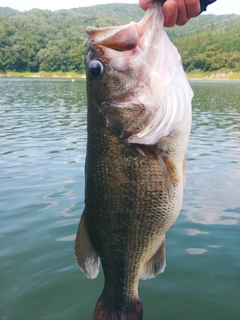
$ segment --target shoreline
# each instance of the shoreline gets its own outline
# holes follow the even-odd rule
[[[31,72],[18,72],[11,71],[4,73],[0,73],[0,78],[67,78],[71,79],[76,78],[85,79],[87,75],[83,74],[79,74],[74,72],[39,72],[35,73]]]
[[[196,72],[186,73],[187,78],[190,80],[216,80],[220,81],[227,80],[231,81],[231,80],[235,81],[240,80],[240,72],[227,71],[223,71],[219,70],[220,71],[206,73],[202,72]]]
[[[21,72],[9,72],[5,73],[0,73],[0,78],[35,78],[33,79],[40,78],[49,78],[82,79],[86,79],[86,75],[84,74],[80,74],[73,72],[41,72],[37,73],[25,72],[19,73]],[[196,72],[186,73],[187,79],[192,80],[230,80],[228,81],[235,80],[240,80],[240,72],[224,71],[218,71],[210,73],[206,73],[199,71],[200,72]]]

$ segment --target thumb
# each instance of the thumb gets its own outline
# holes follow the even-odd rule
[[[139,0],[139,6],[145,11],[148,9],[151,4],[152,4],[153,0]]]

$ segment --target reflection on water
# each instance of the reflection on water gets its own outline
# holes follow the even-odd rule
[[[201,248],[189,248],[185,251],[187,251],[187,253],[192,254],[202,254],[208,251],[208,250]]]
[[[38,79],[0,79],[0,101],[1,133],[0,168],[1,187],[0,210],[1,222],[0,229],[1,257],[0,274],[0,291],[1,319],[40,320],[86,320],[91,319],[93,308],[104,284],[102,272],[94,282],[86,279],[76,266],[73,255],[73,241],[84,203],[84,169],[86,138],[86,104],[85,81]],[[240,82],[219,82],[191,81],[195,94],[193,105],[193,123],[188,152],[187,175],[187,187],[185,191],[183,209],[178,220],[167,236],[167,270],[155,279],[140,282],[140,294],[144,307],[144,320],[168,319],[173,320],[180,318],[188,320],[239,320],[240,316],[239,304],[240,295],[239,282],[239,236],[240,202],[239,186],[240,174]]]
[[[190,221],[205,224],[218,224],[227,225],[238,224],[240,217],[240,203],[239,184],[237,181],[240,177],[240,167],[239,163],[240,155],[239,143],[240,141],[240,116],[239,83],[234,84],[226,82],[219,87],[218,83],[205,82],[203,83],[192,84],[193,88],[197,85],[197,91],[194,101],[192,133],[188,150],[188,163],[187,180],[188,186],[185,195],[185,201],[183,213]]]
[[[45,317],[56,319],[55,313],[61,300],[54,302],[57,288],[66,287],[59,281],[58,272],[62,273],[75,267],[72,245],[75,231],[83,205],[84,168],[86,137],[86,107],[85,82],[77,81],[73,84],[70,80],[15,80],[0,79],[1,101],[1,168],[1,236],[1,256],[3,260],[1,267],[1,275],[5,275],[1,283],[1,305],[5,319],[38,319]],[[70,246],[55,245],[67,240]],[[59,319],[67,319],[63,312]]]

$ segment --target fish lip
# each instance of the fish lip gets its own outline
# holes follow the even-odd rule
[[[130,22],[129,24],[121,26],[115,26],[99,28],[90,26],[86,27],[86,32],[88,36],[88,41],[94,46],[99,46],[99,47],[112,49],[121,52],[130,51],[137,47],[143,51],[149,47],[149,42],[147,41],[143,42],[139,41],[143,36],[148,28],[145,26],[150,23],[151,25],[151,35],[148,37],[151,38],[155,33],[155,24],[156,24],[154,16],[159,15],[163,15],[162,10],[158,10],[158,7],[162,7],[162,2],[154,1],[142,18],[138,23],[134,22]],[[121,42],[121,35],[127,32],[129,34],[125,37],[125,41]],[[119,42],[118,44],[113,42],[115,41]],[[163,19],[159,18],[162,20],[162,26],[163,24]]]
[[[102,28],[98,28],[88,27],[86,31],[89,37],[89,40],[92,44],[110,49],[121,52],[130,51],[134,49],[137,45],[139,36],[138,31],[136,27],[136,23],[132,22],[124,26],[110,27]]]

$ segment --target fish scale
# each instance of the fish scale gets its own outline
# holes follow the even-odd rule
[[[134,146],[119,141],[117,137],[112,135],[98,120],[97,123],[99,127],[96,135],[92,135],[89,140],[91,147],[87,151],[88,156],[86,163],[87,180],[86,191],[86,205],[85,209],[88,210],[87,221],[90,227],[88,232],[92,242],[95,243],[95,248],[102,260],[103,268],[110,279],[109,282],[114,283],[114,278],[121,279],[117,272],[118,269],[125,274],[124,280],[131,282],[127,285],[122,285],[123,288],[131,288],[130,283],[134,284],[139,275],[137,266],[151,258],[148,248],[152,248],[153,244],[163,231],[163,226],[165,227],[172,223],[172,218],[168,213],[172,211],[171,207],[176,203],[175,196],[173,201],[169,202],[163,185],[161,169],[156,158],[140,155]],[[130,301],[135,298],[135,293],[133,289],[125,290],[121,293],[121,286],[117,284],[117,294],[126,295],[125,299]],[[134,265],[135,271],[135,275],[133,276],[129,265]],[[121,258],[125,264],[125,269],[121,264]],[[102,232],[107,227],[109,232]],[[117,155],[112,158],[112,154]],[[89,129],[91,132],[91,125]],[[105,161],[109,159],[112,161]],[[109,270],[114,271],[110,273]]]

